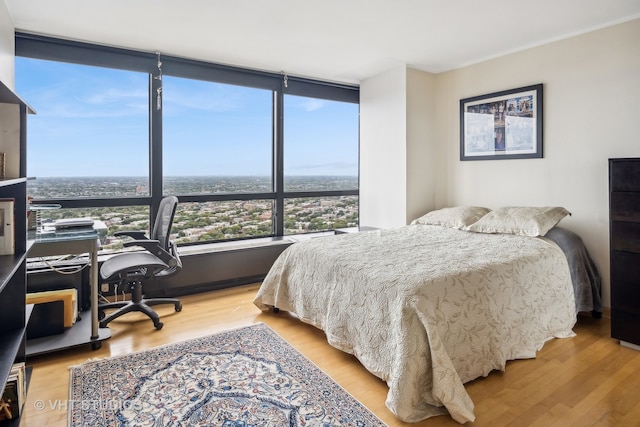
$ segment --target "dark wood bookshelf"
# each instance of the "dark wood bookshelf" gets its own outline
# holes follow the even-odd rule
[[[7,255],[0,256],[0,294],[8,283],[9,283],[11,278],[16,274],[21,265],[21,263],[25,261],[26,255],[25,253],[19,253],[21,254]]]
[[[0,198],[9,198],[14,200],[13,222],[14,254],[8,255],[0,255],[0,342],[0,384],[3,390],[15,362],[26,362],[26,328],[33,306],[26,306],[26,263],[28,247],[26,237],[27,220],[26,211],[27,206],[26,185],[26,126],[27,114],[34,112],[23,100],[0,81],[0,134],[4,135],[2,149],[5,153],[6,171],[14,176],[0,179]],[[19,418],[9,421],[2,421],[1,426],[18,426],[20,422]],[[28,370],[28,380],[30,375],[30,370]]]
[[[9,376],[12,367],[15,361],[14,358],[19,351],[25,336],[25,329],[16,329],[11,331],[7,331],[3,333],[3,344],[0,350],[0,380],[2,384],[5,384]]]

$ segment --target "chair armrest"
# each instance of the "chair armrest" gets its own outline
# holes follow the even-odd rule
[[[156,247],[159,247],[159,240],[153,240],[144,238],[140,240],[130,240],[123,242],[123,247],[128,247],[139,246],[152,253],[154,253]]]
[[[176,259],[169,253],[162,248],[158,240],[144,239],[146,240],[133,240],[124,242],[124,247],[139,246],[141,247],[161,260],[165,263],[170,267],[176,266]]]
[[[145,240],[147,239],[145,231],[123,230],[125,231],[120,231],[114,232],[113,236],[127,236],[137,240]]]

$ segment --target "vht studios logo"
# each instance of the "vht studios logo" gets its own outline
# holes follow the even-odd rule
[[[83,410],[107,410],[111,411],[124,410],[142,410],[143,406],[142,402],[134,400],[121,400],[117,399],[103,400],[65,400],[57,399],[55,400],[36,400],[34,403],[34,408],[39,411],[49,410],[52,411],[67,411],[78,407]]]

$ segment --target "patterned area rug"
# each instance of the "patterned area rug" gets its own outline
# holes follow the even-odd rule
[[[286,342],[264,323],[258,323],[247,327],[197,339],[156,348],[128,355],[92,361],[71,368],[69,418],[69,426],[222,426],[226,427],[283,426],[385,426],[382,422],[310,361]]]

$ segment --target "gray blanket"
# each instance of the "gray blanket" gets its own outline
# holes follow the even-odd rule
[[[554,227],[544,236],[557,244],[564,253],[567,258],[570,269],[570,273],[575,295],[576,307],[576,312],[590,312],[596,317],[600,317],[602,312],[601,295],[601,278],[595,264],[589,254],[581,238],[576,234],[569,230],[558,227]]]

